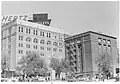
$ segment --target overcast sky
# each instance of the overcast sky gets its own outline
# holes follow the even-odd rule
[[[53,1],[49,2],[43,2],[39,1],[35,2],[18,2],[13,1],[15,2],[2,2],[2,15],[7,15],[24,14],[41,13],[48,13],[49,18],[52,19],[51,26],[54,27],[60,28],[72,35],[84,32],[91,30],[99,32],[103,32],[105,34],[114,36],[118,38],[119,36],[119,26],[118,28],[119,20],[118,2],[114,2],[112,1],[108,2],[103,1],[99,2],[92,1],[88,2],[78,1],[73,2],[63,1],[58,2]]]

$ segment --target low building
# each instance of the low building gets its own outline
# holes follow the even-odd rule
[[[117,60],[117,47],[116,38],[111,36],[95,32],[91,31],[89,31],[87,32],[65,38],[65,51],[66,57],[65,57],[69,62],[70,67],[71,69],[74,73],[75,74],[79,76],[80,75],[87,76],[91,75],[89,76],[95,76],[93,75],[98,74],[98,66],[96,61],[101,55],[105,55],[106,60],[110,61],[109,62],[109,64],[112,68],[111,69],[112,74],[115,75],[116,73],[116,71],[115,71],[118,66],[118,64],[116,60]]]

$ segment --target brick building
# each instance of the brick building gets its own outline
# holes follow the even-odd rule
[[[99,33],[91,31],[89,31],[87,32],[65,38],[65,50],[66,60],[68,60],[71,68],[75,74],[83,75],[84,76],[88,75],[92,75],[92,76],[98,73],[98,67],[96,61],[98,57],[104,54],[105,54],[107,60],[109,60],[109,63],[112,68],[111,70],[114,75],[115,75],[116,71],[115,71],[118,66],[118,63],[116,62],[117,58],[117,47],[116,38],[114,37]]]

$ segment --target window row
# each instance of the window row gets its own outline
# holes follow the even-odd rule
[[[38,30],[34,29],[33,30],[33,35],[36,35],[45,36],[45,32],[43,31],[38,32]],[[26,32],[27,34],[31,34],[31,29],[30,28],[26,28]],[[47,32],[46,35],[47,38],[51,38],[51,33],[49,32]],[[23,29],[23,27],[20,27],[20,25],[18,31],[20,32],[24,32]],[[59,39],[62,40],[62,36],[60,35],[59,34]],[[56,40],[56,35],[55,38]]]
[[[31,48],[31,45],[30,44],[26,44],[26,48]],[[34,44],[33,49],[38,49],[38,47],[39,46],[35,45]],[[23,43],[19,43],[18,45],[19,47],[23,47]],[[45,50],[44,46],[40,46],[40,50]],[[51,51],[51,48],[49,47],[47,47],[47,51]],[[57,48],[53,48],[53,51],[56,52],[57,50]],[[62,49],[59,49],[59,52],[62,52]]]
[[[29,51],[29,50],[25,52],[26,54],[27,55],[32,53],[32,51]],[[23,50],[18,50],[19,55],[20,54],[23,54]],[[42,52],[41,51],[40,56],[45,56],[44,52]]]
[[[100,53],[105,52],[111,52],[111,46],[109,44],[108,46],[104,45],[103,46],[100,44],[98,45],[99,51]]]
[[[59,43],[59,46],[57,42],[53,42],[54,47],[55,46],[63,47],[63,43]],[[34,38],[33,41],[33,43],[38,43],[39,40],[36,38]],[[27,42],[31,42],[32,39],[29,37],[27,37],[26,40]],[[45,44],[45,40],[41,39],[43,40],[40,40],[41,45],[42,44]],[[52,43],[51,41],[47,41],[47,45],[53,44]],[[23,40],[23,36],[19,36],[19,40],[23,41],[21,40]]]
[[[98,38],[98,42],[101,42],[109,44],[112,42],[110,40],[102,39],[103,38]]]

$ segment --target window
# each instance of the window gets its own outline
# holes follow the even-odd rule
[[[30,54],[32,52],[30,51],[26,51],[26,55]]]
[[[20,31],[20,26],[19,28],[19,33]]]
[[[102,44],[100,43],[98,43],[98,50],[101,55],[102,52]]]
[[[53,48],[53,51],[56,52],[57,50],[57,48]]]
[[[33,30],[33,35],[35,35],[35,30]]]
[[[62,36],[59,35],[59,40],[62,40]]]
[[[111,47],[112,46],[108,45],[107,50],[107,52],[111,52]]]
[[[107,45],[103,44],[103,52],[106,52],[106,46]]]
[[[51,48],[49,47],[47,47],[47,51],[51,51]]]
[[[19,47],[23,47],[23,43],[19,43]]]
[[[36,29],[36,36],[38,32]]]
[[[53,44],[54,46],[58,46],[56,45],[59,43],[55,42]]]
[[[19,36],[19,40],[23,40],[23,36]]]
[[[47,36],[48,38],[48,34],[47,32]]]
[[[103,42],[106,43],[106,39],[103,39]]]
[[[42,36],[42,31],[40,31],[40,36]]]
[[[44,37],[44,33],[43,31],[43,35]]]
[[[23,32],[23,26],[21,29],[21,32]]]
[[[56,35],[55,38],[56,40]]]
[[[62,49],[59,49],[59,52],[62,52]]]
[[[26,28],[26,33],[28,33],[28,28]]]
[[[34,44],[33,49],[37,49],[37,45],[35,45]]]
[[[38,43],[38,39],[35,38],[33,41],[34,43]]]
[[[107,44],[110,44],[111,43],[110,40],[107,40]]]
[[[26,55],[28,55],[28,53],[30,52],[26,51]]]
[[[47,45],[50,45],[51,43],[51,41],[47,41]]]
[[[63,47],[63,44],[61,43],[58,44],[60,45],[58,46]]]
[[[42,51],[40,55],[43,56],[44,56],[44,53]]]
[[[46,42],[43,40],[41,40],[40,43],[43,44]]]
[[[26,44],[26,48],[30,48],[30,44]]]
[[[42,50],[44,50],[44,47],[42,46],[39,48]]]
[[[30,28],[29,30],[29,35],[30,33]]]
[[[49,37],[50,39],[51,35],[49,32]]]
[[[98,42],[101,42],[103,40],[100,38],[98,38]]]
[[[30,42],[31,40],[30,36],[29,38],[28,36],[26,39],[27,42]]]
[[[23,54],[23,50],[18,50],[19,55],[20,54]]]

